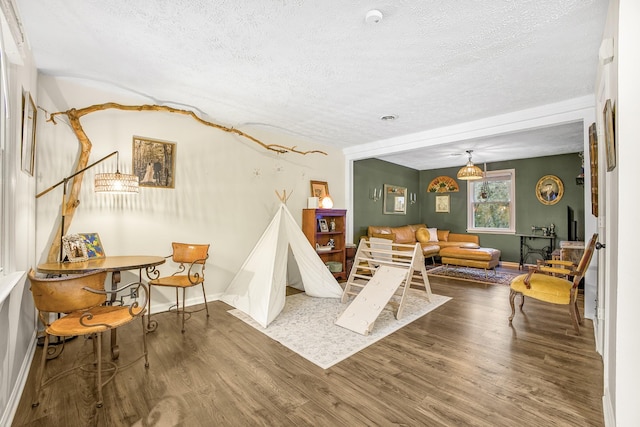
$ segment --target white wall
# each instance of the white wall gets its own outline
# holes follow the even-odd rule
[[[638,120],[640,116],[640,53],[637,48],[640,37],[640,3],[636,0],[620,0],[618,41],[617,119],[618,165],[616,198],[618,219],[617,272],[616,331],[612,339],[615,343],[615,381],[613,385],[616,391],[614,403],[616,426],[635,426],[640,425],[640,347],[640,337],[637,326],[638,301],[640,301],[640,292],[635,265],[638,261],[638,254],[635,249],[640,232],[638,221],[637,197],[638,191],[638,174],[637,163],[640,158],[640,124]]]
[[[132,136],[137,135],[176,143],[175,189],[165,189],[141,187],[139,195],[106,195],[93,193],[93,178],[95,173],[113,171],[117,165],[114,157],[85,172],[79,205],[68,232],[98,232],[108,255],[170,255],[172,241],[212,244],[206,271],[206,290],[212,300],[221,294],[238,270],[271,219],[279,203],[275,190],[291,195],[287,204],[299,224],[310,193],[310,180],[327,181],[337,208],[344,206],[344,157],[339,150],[305,141],[282,132],[267,131],[259,128],[239,128],[264,142],[296,147],[301,151],[321,149],[329,154],[278,154],[269,152],[247,139],[205,126],[186,116],[162,112],[130,112],[110,110],[90,114],[81,119],[84,130],[93,144],[90,163],[117,149],[120,153],[120,171],[129,173],[132,168]],[[80,145],[68,125],[57,119],[58,124],[44,123],[38,129],[37,191],[41,191],[73,172]],[[77,82],[41,75],[39,83],[39,105],[49,113],[112,101],[130,105],[146,104],[153,101]],[[44,262],[59,217],[62,189],[58,188],[37,200],[37,253],[39,262]],[[175,296],[172,289],[153,290],[152,310],[163,309]],[[160,271],[169,272],[169,265],[163,265]]]
[[[640,426],[640,407],[637,402],[640,391],[640,336],[637,331],[637,303],[640,299],[640,288],[637,284],[637,272],[635,268],[638,253],[634,250],[639,234],[637,215],[637,160],[640,156],[640,145],[638,139],[640,124],[637,119],[640,115],[640,53],[637,48],[640,32],[637,22],[640,18],[640,4],[635,0],[611,0],[603,39],[614,39],[614,59],[609,65],[600,64],[599,71],[603,85],[599,88],[598,111],[602,111],[603,100],[611,99],[614,105],[617,165],[610,173],[603,167],[605,193],[605,217],[600,219],[605,227],[607,248],[601,256],[607,266],[604,276],[603,290],[604,314],[602,318],[604,325],[604,387],[603,406],[606,426]],[[606,160],[602,154],[599,161],[604,165]]]
[[[2,265],[4,269],[0,275],[0,426],[9,424],[19,400],[24,382],[29,369],[31,357],[35,349],[35,333],[36,319],[33,303],[25,278],[25,272],[35,261],[35,179],[21,170],[22,102],[22,90],[30,91],[36,101],[36,80],[37,76],[30,53],[26,47],[15,42],[8,28],[4,15],[0,12],[3,60],[6,67],[8,106],[7,128],[3,130],[6,139],[2,154],[3,188],[2,236],[0,243],[3,247],[2,256]]]

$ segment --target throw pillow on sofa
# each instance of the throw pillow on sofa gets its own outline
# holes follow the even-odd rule
[[[424,243],[433,242],[432,237],[432,233],[426,228],[421,228],[416,231],[416,240],[421,243]],[[437,238],[437,233],[435,233],[436,235],[436,240]],[[434,230],[436,229],[431,229]]]

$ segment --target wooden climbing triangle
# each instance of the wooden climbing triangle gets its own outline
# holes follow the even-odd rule
[[[342,295],[342,302],[346,303],[352,296],[353,300],[337,320],[335,324],[365,335],[371,332],[374,322],[387,304],[391,303],[398,305],[395,314],[396,319],[401,319],[408,290],[411,286],[422,288],[427,292],[427,300],[431,301],[431,289],[425,267],[424,257],[419,243],[413,245],[394,243],[387,239],[372,238],[361,240],[354,259],[354,263]]]

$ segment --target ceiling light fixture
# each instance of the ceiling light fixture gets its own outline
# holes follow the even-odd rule
[[[365,16],[365,22],[368,24],[377,24],[383,19],[383,15],[381,11],[374,9],[369,11],[368,11],[366,15]]]
[[[458,171],[457,176],[458,179],[467,180],[477,180],[483,178],[483,173],[481,169],[473,164],[471,160],[473,150],[467,150],[468,156],[468,160],[467,164]]]

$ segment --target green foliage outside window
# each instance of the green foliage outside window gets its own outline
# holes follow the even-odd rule
[[[476,181],[472,183],[473,187],[473,228],[502,229],[508,230],[511,225],[511,211],[510,207],[511,179],[508,177],[502,177],[502,179],[496,178],[486,181]]]

